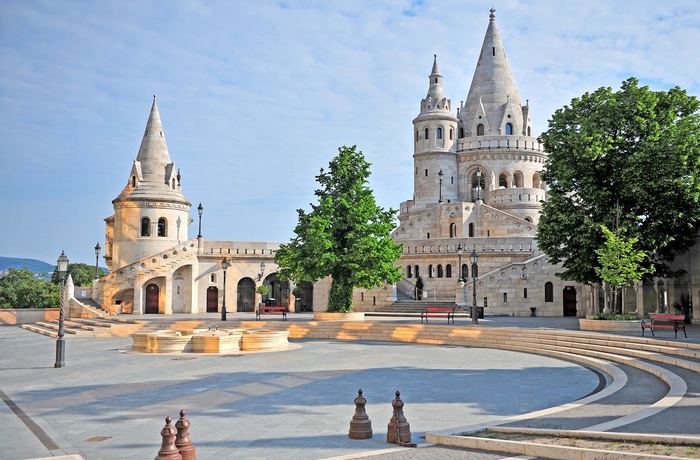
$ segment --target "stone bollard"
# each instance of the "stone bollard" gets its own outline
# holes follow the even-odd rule
[[[166,424],[161,431],[162,441],[161,449],[159,450],[155,460],[182,460],[182,457],[178,451],[177,447],[175,446],[176,428],[171,425],[172,418],[169,416],[165,418]]]
[[[176,422],[175,426],[177,430],[177,434],[175,444],[183,460],[197,460],[195,448],[192,443],[189,437],[189,432],[190,422],[185,417],[186,413],[184,409],[180,411],[180,419]]]
[[[395,394],[396,398],[392,401],[393,411],[392,417],[388,425],[387,438],[387,443],[394,443],[402,445],[411,443],[411,437],[410,426],[403,413],[403,408],[404,404],[400,398],[400,392],[397,390]]]
[[[373,436],[371,422],[365,411],[366,400],[362,395],[362,389],[358,389],[358,396],[353,400],[356,406],[355,413],[350,423],[349,438],[357,440],[364,439],[371,439]]]

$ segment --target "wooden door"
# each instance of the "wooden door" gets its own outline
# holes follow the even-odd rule
[[[208,313],[214,313],[218,312],[218,288],[214,286],[210,286],[207,290],[206,311]]]
[[[146,297],[145,314],[159,314],[159,287],[155,284],[149,284],[146,288]]]
[[[563,295],[563,299],[564,303],[563,308],[563,316],[577,316],[577,302],[576,298],[577,294],[575,288],[571,286],[567,286],[564,290]]]

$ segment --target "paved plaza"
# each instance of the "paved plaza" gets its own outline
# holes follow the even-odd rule
[[[376,459],[441,458],[506,458],[505,454],[471,452],[434,446],[408,450],[385,442],[395,392],[399,389],[414,442],[424,443],[425,433],[486,422],[564,404],[587,396],[607,382],[601,373],[582,365],[546,356],[494,349],[363,341],[293,340],[286,351],[214,355],[192,354],[143,354],[130,352],[131,338],[67,338],[65,368],[54,369],[55,340],[14,327],[0,327],[0,343],[4,352],[0,358],[0,424],[0,440],[5,458],[21,460],[77,453],[86,459],[148,459],[157,456],[165,417],[170,415],[175,423],[184,408],[191,423],[190,434],[199,459],[305,459],[358,458],[371,455]],[[348,432],[358,388],[363,390],[374,436],[371,440],[349,440]],[[577,324],[570,318],[498,318],[482,320],[483,327],[515,326],[575,329]],[[668,388],[651,380],[643,390],[632,388],[615,396],[622,406],[644,394],[651,401]],[[690,420],[700,421],[698,397],[694,406],[688,407]],[[409,321],[415,323],[415,319],[377,318],[372,321]],[[632,378],[650,379],[631,369],[626,370]],[[689,329],[690,340],[697,342],[696,329]],[[639,432],[650,428],[640,421]],[[698,394],[697,384],[689,390]]]

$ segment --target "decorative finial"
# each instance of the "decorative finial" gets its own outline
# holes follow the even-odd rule
[[[496,10],[492,7],[490,10],[490,14],[489,16],[491,20],[494,20],[495,18],[495,14],[494,14]]]

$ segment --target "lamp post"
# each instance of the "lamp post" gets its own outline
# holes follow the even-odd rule
[[[472,267],[473,294],[473,303],[471,315],[472,319],[472,324],[478,324],[478,311],[476,297],[476,276],[477,270],[478,256],[474,248],[470,256],[470,260]]]
[[[442,169],[438,172],[439,180],[439,201],[437,202],[441,203],[443,202],[441,189],[442,187],[443,173]]]
[[[98,265],[99,260],[99,256],[101,249],[99,242],[97,242],[97,243],[94,249],[95,249],[96,260],[95,269],[95,277],[96,279],[99,278]]]
[[[261,280],[264,274],[265,268],[265,264],[263,260],[260,264],[260,273],[259,273],[257,278],[259,282]]]
[[[65,277],[68,267],[69,260],[63,250],[57,261],[57,268],[59,275],[61,284],[60,291],[60,302],[59,325],[58,336],[56,344],[56,358],[54,366],[56,368],[60,368],[65,367],[65,352],[64,329],[64,301]]]
[[[463,248],[460,241],[457,247],[457,251],[459,259],[459,263],[458,268],[459,271],[458,282],[463,280],[462,260]]]
[[[476,174],[477,176],[477,200],[480,200],[481,178],[482,173],[479,167],[477,166]]]
[[[199,219],[199,225],[198,238],[201,238],[202,236],[201,227],[201,223],[203,211],[203,207],[201,203],[202,202],[200,202],[198,207],[197,208]]]
[[[221,317],[221,321],[227,321],[226,310],[226,281],[227,269],[229,268],[230,264],[227,258],[224,258],[221,263],[223,271],[223,295],[222,304]]]

